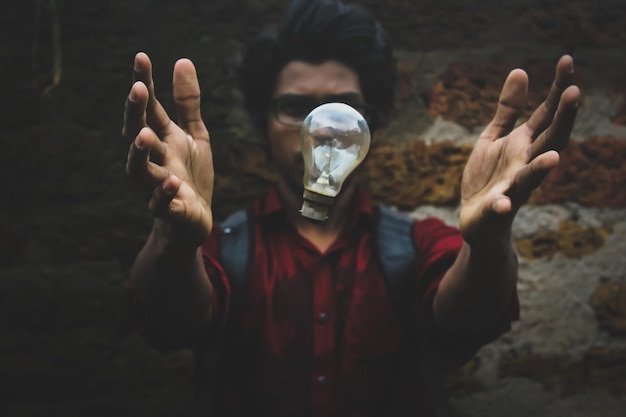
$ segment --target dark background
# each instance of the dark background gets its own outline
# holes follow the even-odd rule
[[[189,351],[163,356],[143,345],[126,320],[123,285],[134,258],[149,231],[151,220],[146,209],[146,198],[123,176],[127,147],[120,135],[125,97],[129,91],[134,53],[145,50],[153,59],[157,96],[171,110],[171,69],[179,57],[190,57],[197,66],[202,92],[203,113],[213,139],[217,174],[215,212],[219,219],[263,190],[273,176],[258,145],[258,135],[249,127],[233,77],[233,68],[246,41],[265,23],[273,20],[287,2],[280,0],[179,1],[143,0],[82,1],[78,0],[2,1],[0,53],[0,140],[0,302],[0,416],[164,416],[183,415],[191,403],[191,364]],[[443,57],[499,40],[494,30],[508,31],[514,25],[535,42],[545,40],[562,54],[580,49],[625,46],[623,2],[610,1],[596,7],[594,2],[491,2],[370,0],[360,2],[373,10],[386,24],[402,56],[397,121],[386,137],[393,143],[406,141],[402,109],[417,106],[425,111],[418,117],[429,121],[433,114],[427,112],[432,85],[421,85],[414,80],[421,68],[406,53],[439,52]],[[470,128],[481,125],[494,107],[474,109],[475,119],[462,119],[468,112],[457,112],[457,122]],[[603,80],[618,94],[624,94],[618,78]],[[514,47],[495,83],[500,84],[514,56]],[[543,83],[551,81],[552,72],[546,73]],[[546,67],[554,66],[556,54]]]

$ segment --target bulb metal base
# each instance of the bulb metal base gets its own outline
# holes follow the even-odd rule
[[[301,215],[309,219],[321,222],[328,220],[328,211],[335,198],[316,193],[309,190],[304,190],[303,197],[304,198],[302,207],[300,211]]]

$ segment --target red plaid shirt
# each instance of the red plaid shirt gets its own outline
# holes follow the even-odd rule
[[[277,190],[273,189],[253,205],[253,219],[256,223],[254,256],[241,319],[231,320],[229,308],[231,293],[229,282],[219,262],[219,227],[202,247],[205,265],[215,290],[215,316],[207,341],[221,331],[228,335],[216,369],[217,394],[214,401],[219,416],[263,416],[362,417],[392,415],[431,416],[433,411],[416,363],[407,355],[404,332],[388,297],[377,254],[375,235],[376,221],[372,204],[366,192],[360,190],[354,202],[354,215],[342,234],[325,253],[321,253],[289,224]],[[508,329],[518,314],[517,296],[512,301],[510,317],[504,317],[500,326],[479,340],[458,342],[441,338],[432,316],[432,301],[440,280],[457,255],[462,243],[458,229],[447,226],[437,219],[426,219],[414,223],[414,240],[417,254],[416,283],[417,320],[422,324],[441,364],[458,365],[472,357],[480,346],[493,340]]]

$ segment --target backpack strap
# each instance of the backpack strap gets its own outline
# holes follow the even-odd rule
[[[253,253],[254,231],[254,223],[249,221],[250,214],[248,210],[239,210],[228,217],[221,225],[220,250],[220,261],[229,279],[231,290],[231,311],[236,312],[242,311],[244,301],[246,284],[250,271]]]
[[[221,223],[220,248],[220,261],[229,279],[231,287],[231,311],[235,314],[241,314],[245,295],[245,287],[250,268],[249,264],[252,256],[253,234],[253,223],[248,221],[249,215],[248,210],[241,210],[234,213]],[[195,368],[194,385],[194,417],[204,417],[214,414],[215,395],[217,390],[216,369],[218,365],[219,355],[223,348],[225,335],[221,334],[208,346],[199,346],[194,353]]]
[[[416,256],[412,233],[414,220],[396,210],[383,206],[378,207],[377,242],[379,256],[390,299],[401,319],[411,316],[411,312],[415,307],[415,287],[414,276]]]
[[[419,350],[417,361],[420,368],[423,384],[428,390],[434,408],[438,417],[450,417],[454,415],[448,394],[440,371],[435,364],[430,347],[424,338],[420,328],[415,321],[417,307],[415,301],[416,290],[415,275],[416,251],[413,238],[413,227],[415,220],[397,211],[384,206],[379,206],[378,211],[377,238],[378,252],[389,296],[408,339],[408,349],[412,351],[407,354],[409,360],[415,358],[415,349]]]

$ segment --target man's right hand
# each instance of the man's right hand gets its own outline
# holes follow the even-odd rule
[[[127,175],[151,194],[149,205],[150,212],[163,223],[161,230],[166,230],[169,238],[183,245],[198,246],[205,241],[212,229],[213,219],[211,208],[214,177],[213,165],[209,134],[201,118],[200,105],[200,90],[195,68],[189,59],[178,60],[174,66],[173,83],[173,94],[178,123],[173,122],[155,96],[151,62],[147,54],[139,52],[135,57],[133,77],[135,81],[127,98],[122,135],[130,144],[126,168]]]

